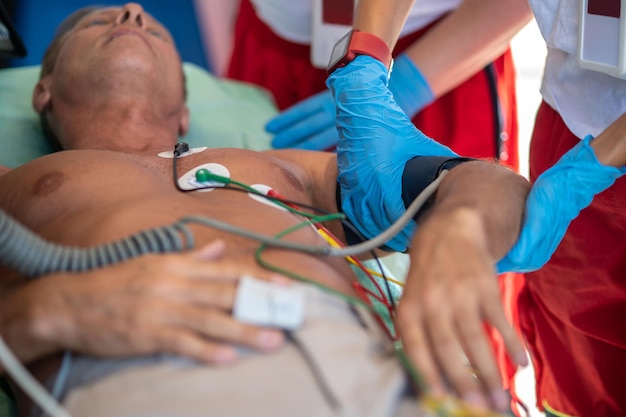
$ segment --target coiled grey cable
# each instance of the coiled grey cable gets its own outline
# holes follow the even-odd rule
[[[142,231],[127,238],[91,248],[80,248],[54,244],[47,242],[17,222],[4,211],[0,209],[0,263],[16,271],[26,277],[31,278],[55,272],[81,272],[121,262],[148,253],[159,253],[180,251],[194,247],[193,235],[185,226],[177,223],[173,225]]]

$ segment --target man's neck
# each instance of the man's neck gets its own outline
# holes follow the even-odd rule
[[[74,112],[70,118],[66,119],[61,133],[64,137],[69,149],[98,149],[141,154],[156,154],[163,151],[173,149],[178,137],[178,123],[176,115],[157,115],[153,108],[147,108],[136,103],[130,105],[102,106],[97,108]]]

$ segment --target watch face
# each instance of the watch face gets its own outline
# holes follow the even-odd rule
[[[332,51],[328,67],[330,69],[332,69],[345,57],[352,33],[350,30],[346,35],[341,38],[335,45]]]

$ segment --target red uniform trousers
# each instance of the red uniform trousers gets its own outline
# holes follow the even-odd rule
[[[538,271],[526,275],[526,284],[519,297],[519,317],[521,328],[527,339],[536,370],[538,406],[549,414],[562,413],[575,416],[626,416],[626,178],[619,178],[612,187],[597,196],[593,201],[571,224],[566,235],[548,264]],[[558,113],[544,102],[538,112],[530,150],[530,176],[533,181],[579,141],[567,128]]]

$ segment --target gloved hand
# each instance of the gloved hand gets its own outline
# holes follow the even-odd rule
[[[341,190],[342,209],[362,234],[369,238],[380,234],[406,211],[402,198],[402,176],[406,162],[416,156],[457,156],[450,149],[427,137],[414,126],[409,118],[396,103],[392,94],[387,87],[387,69],[381,62],[368,56],[359,56],[348,65],[338,69],[329,76],[327,82],[337,107],[336,123],[340,139],[337,146],[338,180]],[[415,228],[413,220],[402,232],[386,244],[395,251],[405,251]]]
[[[315,150],[324,150],[337,146],[338,134],[335,127],[335,103],[329,91],[323,91],[292,106],[269,121],[265,128],[269,132],[275,134],[271,145],[276,148],[297,148]],[[393,94],[395,101],[406,114],[411,118],[434,99],[434,95],[420,71],[406,54],[402,54],[395,59],[393,69],[389,83],[389,89]]]
[[[586,138],[562,156],[558,162],[539,176],[531,189],[526,202],[526,211],[523,226],[516,244],[497,265],[498,271],[530,272],[538,269],[547,263],[561,241],[571,221],[577,217],[581,210],[590,205],[595,195],[610,187],[616,180],[626,172],[626,167],[618,168],[602,165],[596,157],[594,151],[589,144],[593,137],[587,136]]]
[[[411,118],[412,118],[421,110],[429,104],[435,99],[434,94],[420,70],[406,54],[400,54],[394,61],[388,87],[392,93],[395,101],[404,112]]]

